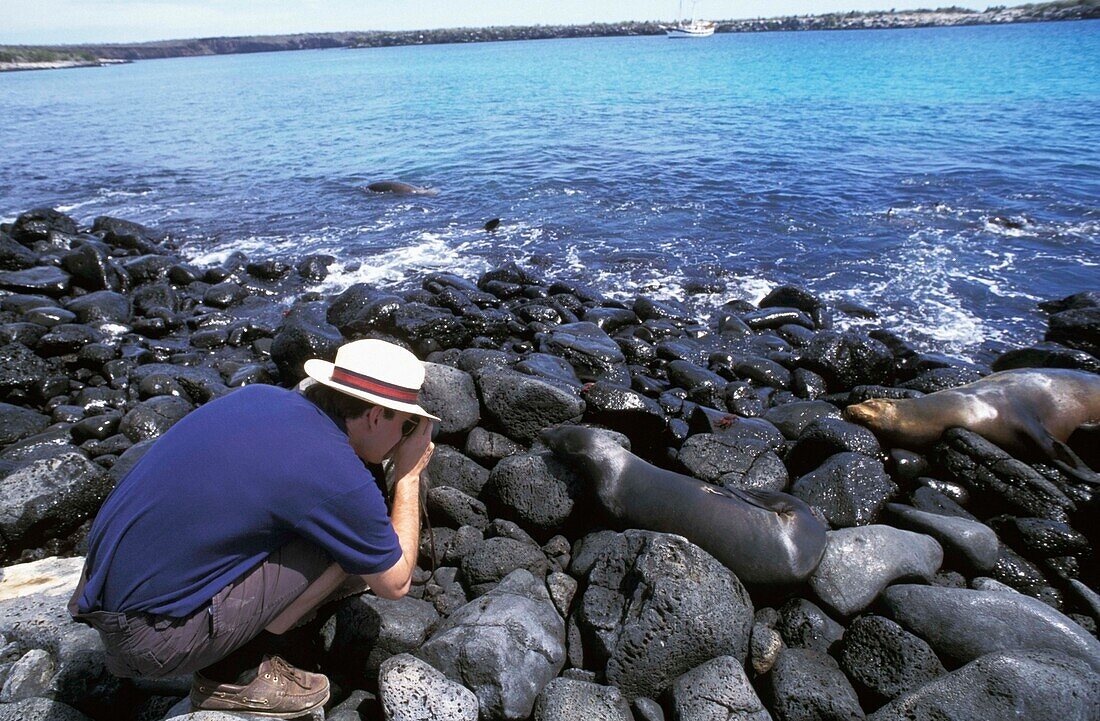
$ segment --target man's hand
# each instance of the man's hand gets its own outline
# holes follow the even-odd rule
[[[431,441],[433,422],[427,418],[421,417],[416,429],[407,437],[403,439],[397,444],[392,457],[395,482],[399,482],[406,477],[413,476],[419,477],[430,460],[434,450],[434,445]]]

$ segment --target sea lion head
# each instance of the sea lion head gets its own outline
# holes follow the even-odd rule
[[[619,478],[631,453],[618,443],[613,433],[579,426],[564,425],[541,431],[540,438],[557,458],[591,482],[597,495],[606,503],[615,495]]]
[[[874,398],[861,403],[847,406],[844,412],[845,419],[865,426],[877,433],[890,433],[896,431],[899,419],[898,402],[892,399]]]

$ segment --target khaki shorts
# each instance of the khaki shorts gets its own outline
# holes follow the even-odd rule
[[[179,618],[136,612],[97,611],[77,614],[76,605],[85,585],[83,577],[69,604],[69,610],[74,619],[98,630],[106,646],[106,666],[109,672],[120,677],[160,677],[194,672],[214,663],[254,638],[267,626],[333,563],[330,556],[315,546],[299,539],[282,547],[241,577],[221,590],[208,602],[187,617]]]

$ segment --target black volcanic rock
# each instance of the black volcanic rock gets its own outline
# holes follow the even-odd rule
[[[39,266],[24,270],[6,271],[0,271],[0,289],[6,290],[18,293],[39,293],[58,298],[68,292],[71,284],[71,276],[63,270],[54,266]]]
[[[808,345],[797,352],[796,356],[799,366],[812,371],[824,378],[830,391],[846,390],[858,385],[890,383],[894,375],[894,359],[888,348],[880,342],[863,335],[851,332],[822,331],[818,333]]]
[[[1056,342],[1069,347],[1087,352],[1095,357],[1100,357],[1100,306],[1090,306],[1066,310],[1052,315],[1049,319],[1049,328],[1043,340]]]
[[[51,231],[69,234],[74,234],[78,232],[77,224],[72,218],[58,211],[48,208],[39,208],[25,212],[18,216],[11,229],[11,235],[18,242],[29,247],[34,242],[47,240]]]
[[[305,303],[293,306],[275,335],[271,349],[271,356],[279,371],[281,381],[287,385],[299,382],[305,375],[303,368],[304,362],[312,358],[333,359],[338,348],[344,341],[339,329],[325,320],[326,309],[323,303]]]
[[[166,239],[165,234],[134,222],[105,216],[99,216],[93,221],[92,232],[100,234],[106,243],[115,247],[133,250],[147,254],[157,252]]]

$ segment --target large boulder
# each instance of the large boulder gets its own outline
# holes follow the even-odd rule
[[[986,525],[970,519],[941,515],[920,510],[900,504],[891,503],[886,506],[901,527],[931,536],[941,543],[946,553],[964,561],[966,565],[980,572],[987,572],[993,568],[999,556],[999,541],[996,533]]]
[[[859,453],[843,452],[829,457],[821,466],[793,482],[790,490],[791,494],[820,510],[831,527],[840,528],[870,524],[876,522],[884,506],[898,491],[897,486],[886,473],[882,462]]]
[[[777,717],[783,721],[862,721],[864,716],[855,691],[833,658],[823,653],[806,649],[783,649],[767,678],[766,694]]]
[[[809,344],[797,351],[796,358],[799,366],[817,374],[825,380],[830,391],[844,391],[858,385],[871,385],[888,384],[893,378],[895,365],[893,355],[887,346],[881,342],[853,332],[822,331],[816,334]]]
[[[488,370],[477,377],[485,409],[504,434],[522,443],[529,444],[535,440],[542,429],[563,423],[579,421],[585,412],[585,403],[575,394],[536,378],[508,370]]]
[[[428,487],[448,486],[459,490],[472,497],[479,497],[490,476],[490,471],[450,446],[443,444],[437,444],[425,473],[421,479],[427,478]]]
[[[913,719],[949,719],[953,721],[980,721],[1016,718],[1031,721],[1092,721],[1100,717],[1100,674],[1080,660],[1053,652],[1016,649],[984,655],[950,674],[937,679],[890,703],[868,717],[868,721],[909,721]]]
[[[0,541],[11,549],[42,542],[49,538],[58,537],[77,527],[96,512],[111,487],[105,469],[79,453],[68,451],[54,457],[28,462],[0,480]]]
[[[420,394],[420,403],[426,410],[440,418],[439,427],[441,434],[448,435],[466,433],[476,426],[480,419],[480,405],[475,384],[472,377],[467,373],[454,367],[432,363],[425,363],[425,378]]]
[[[193,408],[192,404],[180,397],[166,395],[154,397],[142,402],[125,414],[119,424],[118,431],[134,443],[159,437],[189,413]]]
[[[362,594],[342,602],[333,617],[329,656],[334,669],[343,677],[357,684],[362,678],[374,676],[384,661],[394,655],[413,652],[426,640],[441,620],[432,603],[408,596],[395,600],[384,599],[370,594]]]
[[[1071,309],[1056,313],[1049,318],[1049,328],[1043,340],[1060,343],[1071,348],[1082,350],[1096,357],[1100,357],[1100,306],[1091,306]]]
[[[594,654],[590,662],[603,671],[607,681],[631,698],[639,696],[656,697],[671,686],[677,677],[713,657],[732,656],[743,663],[747,655],[753,616],[752,601],[735,575],[710,555],[679,536],[630,529],[607,539],[588,574],[588,585],[575,611],[578,626],[585,638],[584,652]]]
[[[603,329],[591,322],[564,323],[539,337],[539,351],[560,357],[570,363],[580,380],[585,382],[606,381],[616,385],[629,386],[630,378],[623,353],[615,342]]]
[[[873,525],[829,531],[824,557],[809,581],[810,585],[821,600],[842,615],[850,615],[867,607],[888,584],[902,578],[920,578],[929,580],[939,569],[943,559],[942,547],[932,537],[883,525]]]
[[[387,659],[382,665],[378,677],[380,701],[387,721],[425,721],[431,719],[444,719],[456,721],[476,721],[478,717],[478,699],[469,689],[451,680],[427,663],[409,654],[400,654]]]
[[[0,581],[0,636],[22,651],[38,649],[49,653],[55,665],[46,694],[62,704],[83,709],[95,709],[107,715],[120,687],[120,682],[106,671],[103,645],[98,633],[91,628],[73,621],[66,608],[79,578],[85,559],[77,557],[65,559],[51,558],[5,568]],[[4,716],[5,712],[21,705],[35,709],[34,698],[9,706],[0,706],[0,718],[22,719],[65,719],[71,717],[50,715]]]
[[[565,663],[565,623],[555,608],[543,581],[522,568],[512,573],[493,590],[455,611],[415,654],[444,673],[449,678],[471,689],[478,698],[481,719],[525,719],[531,714],[536,698],[550,680],[557,676]]]
[[[340,330],[325,319],[326,305],[319,302],[294,305],[275,334],[271,348],[271,356],[278,369],[281,381],[286,385],[294,384],[305,377],[303,366],[305,361],[314,358],[332,360],[343,340]]]
[[[772,721],[771,716],[762,704],[739,661],[732,656],[720,656],[704,663],[680,676],[675,682],[672,690],[673,708],[675,716],[683,721],[729,721],[734,718],[740,721]]]
[[[510,456],[499,461],[490,474],[484,491],[489,507],[493,514],[515,522],[530,533],[543,540],[561,531],[574,513],[575,501],[579,493],[580,481],[572,471],[549,453]]]
[[[43,431],[50,425],[50,417],[29,409],[6,403],[0,403],[0,449],[24,438]]]
[[[617,688],[605,686],[582,680],[560,677],[551,681],[540,695],[535,706],[534,721],[634,721],[629,704]]]
[[[717,484],[735,488],[780,491],[785,490],[788,480],[787,468],[766,442],[753,438],[731,438],[718,434],[701,433],[690,436],[681,447],[678,458],[692,476]]]
[[[903,627],[925,640],[943,658],[965,663],[991,652],[1014,649],[1054,651],[1080,659],[1092,666],[1094,673],[1100,673],[1100,642],[1075,622],[1043,602],[1024,594],[905,584],[889,587],[881,596],[886,613]]]
[[[980,504],[983,516],[1001,513],[1063,521],[1068,520],[1068,514],[1075,509],[1075,504],[1053,483],[1028,465],[1013,458],[1007,453],[979,435],[961,428],[951,428],[946,431],[934,451],[934,457],[949,473],[951,477],[971,490],[976,505]]]
[[[893,621],[880,616],[869,615],[855,619],[845,631],[839,654],[840,666],[857,687],[877,705],[911,692],[945,674],[943,664],[925,641],[906,631]]]

